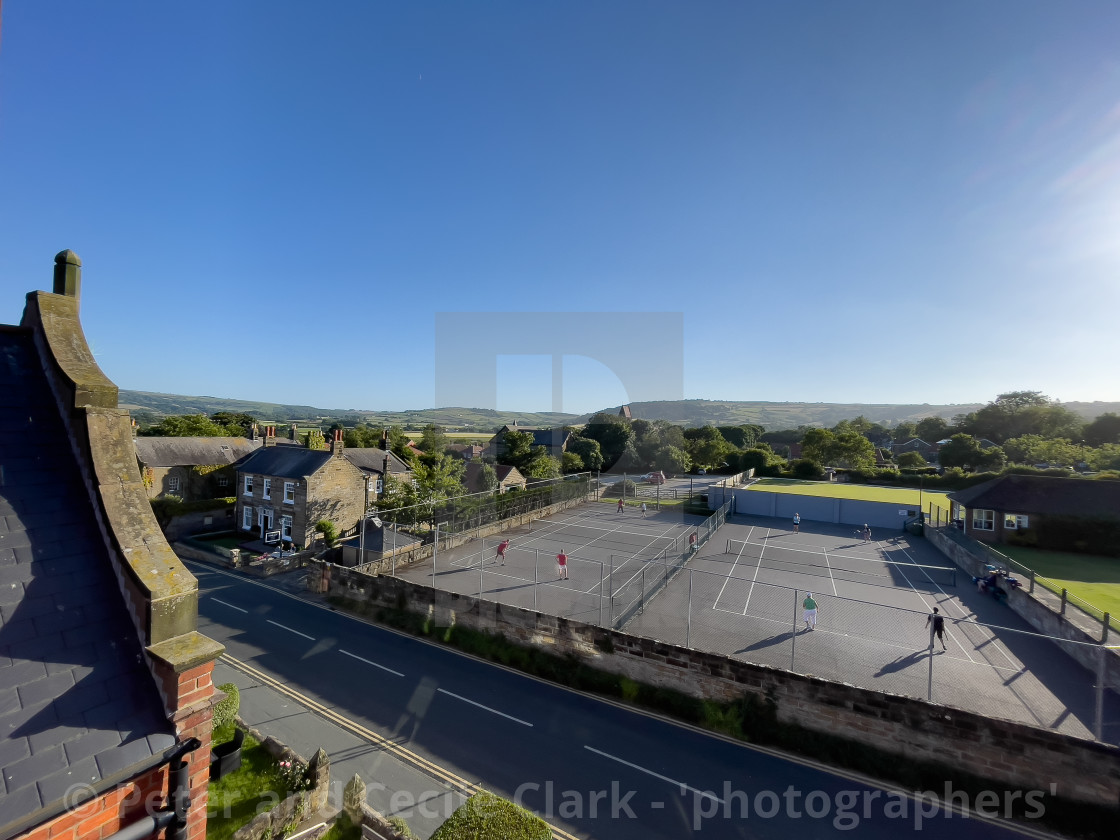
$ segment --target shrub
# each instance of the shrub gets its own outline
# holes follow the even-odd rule
[[[433,834],[431,840],[478,840],[482,838],[500,838],[504,840],[552,840],[552,831],[548,824],[538,817],[514,803],[483,790],[471,797],[450,816]]]
[[[215,730],[223,727],[232,724],[239,710],[239,688],[233,683],[226,683],[218,686],[219,690],[225,692],[227,696],[215,705],[213,715],[213,726]]]
[[[795,477],[801,479],[820,479],[823,475],[823,469],[820,464],[813,460],[809,459],[801,459],[793,463],[792,472]]]
[[[411,840],[420,840],[419,836],[415,834],[404,819],[398,816],[392,816],[387,819],[390,826],[400,835]]]
[[[328,544],[333,547],[336,543],[338,539],[338,532],[336,526],[328,520],[321,520],[316,523],[315,531],[322,534]]]

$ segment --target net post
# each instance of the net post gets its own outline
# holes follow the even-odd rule
[[[791,657],[790,670],[795,672],[795,652],[798,627],[797,613],[799,597],[799,590],[795,588],[793,591],[793,619],[791,639]]]
[[[686,649],[690,649],[691,614],[691,609],[693,593],[693,580],[694,570],[689,569],[689,583],[686,628]]]

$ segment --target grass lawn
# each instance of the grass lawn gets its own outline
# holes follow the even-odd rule
[[[242,764],[238,770],[211,784],[209,790],[207,829],[207,840],[227,840],[240,828],[245,825],[260,811],[267,810],[284,799],[287,794],[276,770],[276,760],[254,739],[247,734],[242,749]],[[220,744],[233,738],[233,724],[214,731],[213,744]]]
[[[998,545],[997,550],[1056,584],[1059,590],[1063,588],[1104,612],[1111,613],[1113,626],[1120,625],[1120,559],[1007,545]]]
[[[794,479],[763,478],[746,489],[760,491],[889,503],[918,507],[920,494],[922,508],[928,512],[930,501],[935,503],[947,510],[949,506],[946,493],[941,491],[921,491],[917,489],[876,486],[860,484],[803,481]]]
[[[207,538],[199,538],[201,542],[206,542],[228,549],[235,549],[239,547],[242,541],[236,537],[230,536],[229,537]]]

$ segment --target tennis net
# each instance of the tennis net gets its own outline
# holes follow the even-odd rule
[[[888,580],[900,583],[933,583],[941,585],[956,586],[957,569],[953,567],[925,565],[878,559],[868,559],[843,555],[826,555],[806,554],[804,559],[793,559],[786,554],[761,557],[755,555],[758,545],[744,541],[728,539],[726,545],[726,553],[737,557],[736,568],[751,568],[760,567],[780,571],[793,571],[798,573],[830,577],[848,581],[881,584]]]
[[[530,531],[536,538],[547,538],[570,543],[573,550],[586,547],[619,550],[635,555],[659,556],[664,552],[678,550],[684,547],[683,537],[657,537],[638,531],[622,531],[615,529],[603,529],[592,526],[567,523],[558,523],[542,519],[531,520]]]

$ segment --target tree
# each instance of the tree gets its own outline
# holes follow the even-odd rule
[[[934,416],[921,419],[915,425],[915,433],[917,437],[929,443],[934,443],[944,438],[948,432],[950,427],[947,421],[943,418]]]
[[[417,502],[420,506],[418,514],[422,520],[434,526],[436,506],[442,501],[462,494],[464,489],[461,482],[465,469],[464,462],[441,453],[413,466],[413,480]]]
[[[634,433],[627,419],[606,413],[601,412],[592,416],[582,431],[581,436],[597,441],[600,445],[605,468],[614,466],[633,439]]]
[[[428,424],[423,428],[420,441],[417,445],[418,448],[428,455],[440,455],[444,453],[448,445],[448,440],[447,436],[441,427],[435,424]]]
[[[829,430],[821,429],[809,429],[802,440],[802,449],[804,457],[820,464],[857,469],[874,467],[875,461],[875,451],[873,445],[861,434],[855,431],[844,431],[837,434]]]
[[[492,465],[486,463],[482,463],[478,474],[477,485],[481,491],[492,492],[498,488],[499,484],[495,469]]]
[[[358,424],[357,426],[344,432],[344,443],[347,448],[380,448],[382,441],[382,434],[381,430],[367,424]]]
[[[823,474],[822,466],[818,463],[810,459],[801,459],[794,462],[792,470],[795,477],[808,480],[819,479]]]
[[[603,457],[598,441],[580,436],[573,436],[569,438],[567,451],[578,456],[583,464],[583,469],[597,471],[603,467]]]
[[[541,446],[534,449],[533,456],[524,467],[519,469],[527,478],[540,479],[558,478],[561,474],[561,463],[560,459],[550,456],[546,447]]]
[[[691,459],[686,451],[677,447],[666,445],[657,450],[654,456],[653,463],[655,468],[669,475],[687,472],[691,467]]]
[[[183,415],[181,416],[171,416],[163,418],[158,425],[150,427],[141,433],[145,436],[171,436],[180,437],[203,436],[229,436],[227,429],[204,415]]]
[[[246,413],[216,412],[210,416],[210,420],[225,429],[225,434],[232,436],[246,436],[249,430],[256,420],[252,415]]]
[[[1114,443],[1106,443],[1090,452],[1087,462],[1092,468],[1103,471],[1120,470],[1120,444]]]
[[[1047,397],[1036,391],[1021,391],[999,395],[993,402],[978,410],[959,418],[957,425],[960,431],[976,437],[984,437],[1001,444],[1009,439],[1035,433],[1047,438],[1064,437],[1077,440],[1081,437],[1084,424],[1078,416],[1058,403],[1050,401]]]
[[[1084,427],[1083,436],[1085,444],[1094,447],[1099,447],[1105,444],[1120,444],[1120,415],[1113,413],[1106,413],[1099,416]]]
[[[903,452],[896,459],[899,466],[904,468],[911,469],[924,467],[928,465],[926,460],[919,452]]]
[[[327,450],[328,446],[322,431],[318,429],[312,429],[305,433],[302,437],[303,444],[306,448],[316,450]]]
[[[905,442],[913,439],[916,437],[920,437],[917,432],[917,426],[915,422],[911,421],[902,421],[895,426],[891,433],[892,440],[896,442]]]
[[[738,449],[748,449],[753,447],[757,444],[765,430],[762,426],[746,424],[735,426],[720,426],[716,428],[727,442]]]
[[[734,451],[734,447],[726,441],[717,429],[711,425],[706,425],[700,428],[684,430],[687,452],[695,466],[711,469],[720,467],[727,461],[727,456]]]
[[[564,474],[578,473],[584,471],[585,467],[583,460],[579,455],[569,449],[562,454],[561,463],[561,467]]]
[[[956,467],[969,471],[1001,468],[1006,462],[1006,456],[1002,448],[995,446],[984,449],[978,440],[967,434],[957,432],[939,450],[939,461],[943,467]]]
[[[499,446],[500,454],[497,459],[500,464],[514,466],[524,473],[523,467],[526,467],[533,457],[533,446],[534,438],[531,433],[513,430],[509,430],[503,435],[502,442],[503,446]]]

